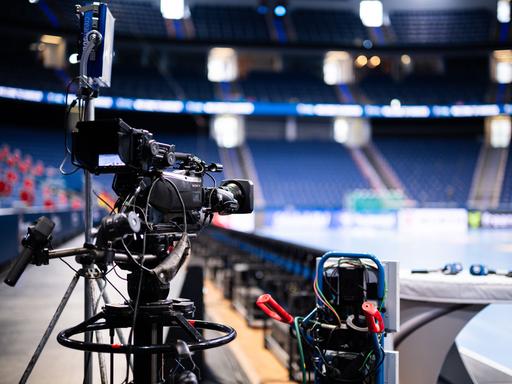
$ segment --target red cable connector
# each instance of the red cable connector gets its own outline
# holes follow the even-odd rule
[[[295,318],[292,316],[274,300],[270,294],[263,294],[257,299],[256,303],[259,308],[266,314],[270,317],[278,321],[288,324],[292,324]]]
[[[375,306],[370,302],[367,301],[362,304],[362,310],[366,318],[368,326],[368,331],[372,333],[382,333],[384,330],[384,322],[381,314]]]

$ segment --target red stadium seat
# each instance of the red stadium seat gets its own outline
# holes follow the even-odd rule
[[[24,188],[28,189],[29,190],[33,190],[35,186],[34,180],[32,179],[28,179],[28,178],[24,180],[23,184]]]
[[[8,182],[13,183],[13,184],[17,182],[18,181],[18,177],[17,173],[11,170],[10,170],[6,172],[6,175]]]
[[[55,207],[55,203],[52,198],[49,198],[45,199],[43,204],[46,209],[54,209]]]
[[[33,203],[35,199],[35,197],[33,192],[26,189],[22,189],[20,192],[20,200],[24,203],[29,206],[33,205]]]
[[[5,197],[7,197],[11,195],[12,191],[12,185],[8,182],[5,180],[0,180],[0,196]]]

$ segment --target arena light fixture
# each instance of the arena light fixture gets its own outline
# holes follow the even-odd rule
[[[185,18],[186,9],[185,0],[161,0],[160,4],[160,8],[163,18],[168,19],[172,19],[177,20]]]
[[[274,8],[274,12],[275,16],[279,17],[283,17],[286,15],[287,11],[286,7],[283,5],[278,5]]]
[[[396,108],[400,108],[401,106],[401,101],[399,99],[395,98],[390,101],[390,106]]]
[[[502,84],[508,84],[512,83],[512,50],[498,50],[493,52],[491,59],[491,74],[493,78],[497,83]]]
[[[406,54],[403,54],[401,57],[401,63],[404,65],[410,65],[412,61],[410,56]]]
[[[71,64],[77,64],[79,62],[78,58],[78,54],[76,53],[74,53],[70,55],[68,59]]]
[[[43,66],[50,69],[63,69],[66,64],[66,41],[60,36],[52,35],[48,35],[46,34],[41,36],[37,45],[37,49],[42,60]]]
[[[220,148],[233,148],[241,145],[245,139],[244,117],[237,115],[226,115],[216,115],[212,120],[212,135]]]
[[[333,132],[334,140],[339,143],[344,144],[348,141],[349,131],[350,127],[347,119],[343,117],[338,117],[334,119]]]
[[[333,122],[333,137],[336,142],[343,144],[349,147],[355,148],[363,146],[367,144],[371,137],[371,126],[368,119],[351,117],[345,117],[337,116]]]
[[[368,62],[368,61],[367,57],[363,55],[359,55],[355,60],[355,65],[359,68],[361,68],[365,66]]]
[[[369,60],[368,66],[371,68],[374,68],[380,65],[381,64],[381,60],[379,56],[372,56]]]
[[[510,0],[498,0],[497,5],[497,20],[501,23],[510,23],[511,19],[511,4]]]
[[[40,42],[46,44],[50,44],[57,45],[61,43],[62,42],[62,38],[61,36],[49,35],[42,35],[40,39]]]
[[[352,83],[354,79],[352,59],[349,53],[344,51],[328,51],[324,57],[323,68],[324,82],[329,85],[344,84]]]
[[[360,18],[363,24],[368,27],[381,27],[383,24],[383,6],[381,1],[377,0],[364,0],[360,2]]]
[[[486,118],[486,129],[490,145],[494,148],[505,148],[510,145],[512,129],[512,124],[510,116],[494,116]]]
[[[208,62],[207,66],[208,72],[208,79],[213,82],[227,82],[236,80],[238,76],[238,61],[236,51],[231,48],[213,48],[209,51],[208,58]]]

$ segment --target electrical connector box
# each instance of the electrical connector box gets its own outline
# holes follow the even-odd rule
[[[99,87],[110,87],[111,83],[111,76],[113,53],[114,32],[115,20],[106,4],[96,2],[91,5],[81,7],[77,10],[80,16],[81,33],[80,42],[80,60],[90,43],[89,36],[91,32],[96,31],[101,35],[101,40],[98,45],[94,48],[89,56],[84,76],[91,79],[93,85]]]

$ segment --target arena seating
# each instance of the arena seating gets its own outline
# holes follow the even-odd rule
[[[488,10],[482,9],[477,9],[473,10],[465,10],[461,11],[457,10],[399,11],[390,13],[390,17],[391,25],[396,35],[398,44],[439,44],[476,43],[489,42],[491,34],[491,25],[492,15]]]
[[[349,11],[326,10],[310,9],[298,9],[290,13],[297,35],[298,41],[302,43],[344,44],[349,45],[356,44],[360,45],[362,41],[368,38],[367,32],[357,15]]]
[[[482,103],[486,101],[485,97],[487,90],[488,83],[479,77],[471,77],[471,81],[467,81],[469,77],[439,76],[410,76],[399,82],[394,80],[390,77],[382,75],[371,75],[364,78],[360,83],[360,87],[370,102],[377,104],[389,104],[392,99],[399,99],[402,104],[461,104]]]
[[[347,150],[339,144],[332,142],[313,141],[295,142],[260,140],[250,140],[248,144],[252,153],[265,199],[268,208],[284,208],[288,206],[304,209],[325,209],[342,208],[345,194],[357,188],[368,188],[368,184],[361,176]]]
[[[172,72],[173,77],[176,81],[185,98],[191,100],[213,100],[216,98],[214,92],[214,84],[208,80],[204,72],[194,72],[180,69]]]
[[[115,0],[111,0],[109,4],[112,13],[116,19],[116,33],[132,36],[163,37],[167,37],[167,32],[164,21],[158,7],[146,1],[130,1],[130,2]]]
[[[474,9],[461,10],[407,10],[390,12],[390,29],[394,32],[395,40],[386,42],[390,44],[448,44],[483,43],[491,41],[491,36],[495,35],[493,22],[494,16],[488,9]],[[264,15],[258,13],[255,7],[227,5],[217,6],[201,4],[192,6],[190,13],[195,30],[195,38],[202,40],[234,41],[264,43],[270,41],[270,33]],[[308,44],[314,43],[355,45],[360,46],[364,40],[370,39],[370,35],[357,14],[350,10],[328,10],[299,8],[290,10],[290,20],[296,33],[298,42]],[[116,19],[116,30],[119,35],[164,38],[169,37],[165,22],[156,3],[138,0],[123,2],[119,0],[113,0],[108,3]],[[67,0],[45,0],[34,4],[24,1],[12,2],[0,16],[2,20],[38,26],[47,29],[71,29],[77,26],[76,20],[73,16],[74,8]],[[84,0],[72,3],[85,4]],[[290,36],[286,36],[283,41],[289,41]]]
[[[2,52],[3,57],[9,57],[9,61],[3,60],[0,61],[0,85],[32,89],[36,89],[52,91],[63,91],[65,84],[57,75],[56,71],[44,68],[42,64],[38,60],[36,52],[30,50],[31,41],[24,38],[18,38],[9,40],[3,45]]]
[[[267,102],[305,102],[338,103],[334,87],[328,86],[320,79],[310,74],[305,73],[267,72],[256,71],[249,74],[247,78],[240,81],[244,97],[248,100]]]
[[[501,193],[500,202],[503,206],[503,208],[508,209],[512,209],[512,152],[509,148],[508,158],[506,166],[505,175],[504,179]]]
[[[404,184],[409,196],[418,201],[420,206],[432,206],[447,205],[464,207],[466,205],[474,171],[476,164],[481,144],[476,139],[456,138],[411,137],[399,138],[377,137],[374,142]]]
[[[0,183],[4,192],[7,184],[8,191],[1,196],[0,201],[0,207],[9,207],[18,202],[22,201],[28,205],[53,207],[64,206],[68,207],[72,204],[81,204],[77,194],[82,188],[82,177],[80,171],[74,174],[64,178],[57,169],[64,156],[63,137],[61,132],[28,128],[16,126],[1,126],[2,136],[0,162]]]
[[[122,64],[114,66],[113,71],[115,74],[112,78],[112,88],[106,89],[101,93],[108,95],[126,97],[152,98],[161,99],[174,99],[178,98],[176,90],[177,85],[172,77],[167,77],[163,75],[152,65],[147,66],[135,65],[132,64],[127,66]]]
[[[269,42],[269,37],[268,30],[264,16],[257,13],[255,8],[244,6],[223,6],[197,5],[191,9],[191,15],[195,28],[197,39],[204,40],[237,41],[256,42]]]

